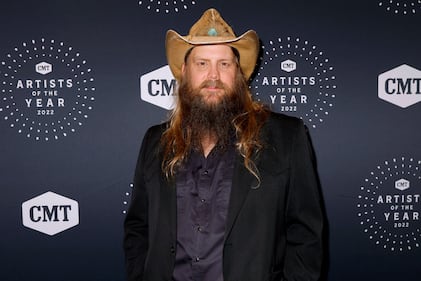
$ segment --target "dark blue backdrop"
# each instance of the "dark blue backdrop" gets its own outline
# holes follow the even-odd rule
[[[184,35],[206,8],[216,7],[239,35],[249,29],[256,29],[263,44],[261,63],[252,85],[258,99],[270,103],[270,96],[285,96],[286,104],[276,103],[271,105],[274,111],[294,110],[286,113],[302,117],[309,126],[316,152],[329,223],[329,259],[327,280],[418,280],[421,273],[419,265],[421,250],[419,246],[421,225],[415,214],[421,209],[415,195],[421,193],[419,162],[421,158],[419,122],[421,115],[421,103],[404,108],[379,98],[378,75],[405,64],[415,68],[414,73],[406,74],[392,72],[390,85],[396,88],[400,80],[403,99],[411,85],[414,95],[418,95],[421,64],[420,49],[421,4],[417,1],[268,1],[139,1],[135,0],[119,1],[36,1],[1,1],[0,8],[0,166],[1,267],[0,280],[124,280],[122,241],[122,224],[130,193],[130,185],[140,143],[146,128],[167,118],[168,110],[141,100],[140,77],[166,65],[164,42],[166,29],[172,28]],[[77,201],[79,205],[79,224],[52,236],[23,226],[22,203],[50,191]],[[65,106],[46,107],[47,97],[42,97],[42,106],[37,109],[32,87],[18,88],[17,81],[49,80],[40,86],[41,90],[58,91],[51,99],[65,98]],[[44,75],[35,71],[34,66],[41,62],[50,63],[54,70]],[[72,79],[72,87],[60,88],[48,83],[62,79]],[[377,198],[404,194],[404,199],[383,204]],[[286,60],[294,61],[296,69],[289,72],[279,66]],[[410,188],[403,190],[396,189],[396,182],[402,178],[410,183]],[[298,98],[304,97],[308,103],[289,103],[291,96],[293,90]],[[298,77],[297,83],[281,84],[280,77]],[[263,83],[265,77],[279,79],[277,85]],[[53,115],[39,114],[38,109],[55,110]],[[397,220],[385,219],[388,212],[397,213]],[[314,86],[303,81],[315,77]],[[34,98],[31,107],[27,107],[27,98]],[[407,195],[414,199],[409,203]]]

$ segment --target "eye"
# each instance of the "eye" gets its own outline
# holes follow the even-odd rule
[[[202,69],[206,68],[208,66],[208,62],[204,60],[199,60],[195,62],[196,66]]]
[[[233,63],[230,61],[222,61],[219,63],[221,68],[224,69],[229,68],[231,67]]]

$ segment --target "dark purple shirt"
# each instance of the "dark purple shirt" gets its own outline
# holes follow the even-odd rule
[[[226,219],[232,182],[235,151],[234,145],[223,151],[214,148],[206,159],[201,152],[193,151],[186,164],[178,171],[176,180],[177,196],[177,245],[175,265],[173,275],[173,281],[223,281],[222,258]]]

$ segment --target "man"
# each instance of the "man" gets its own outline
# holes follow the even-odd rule
[[[183,37],[170,29],[167,34],[166,45],[168,63],[179,85],[177,103],[168,122],[149,129],[144,138],[137,163],[131,204],[126,217],[124,245],[128,280],[222,281],[315,280],[319,278],[322,261],[322,234],[323,218],[317,177],[305,128],[301,120],[270,112],[251,98],[247,83],[255,67],[259,51],[259,41],[256,33],[251,30],[238,37],[215,9],[209,9],[190,29],[189,35]]]

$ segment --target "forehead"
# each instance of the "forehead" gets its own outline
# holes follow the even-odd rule
[[[188,56],[194,59],[234,59],[235,56],[231,47],[227,45],[222,45],[216,44],[214,45],[204,45],[196,46],[192,49],[190,55]]]

